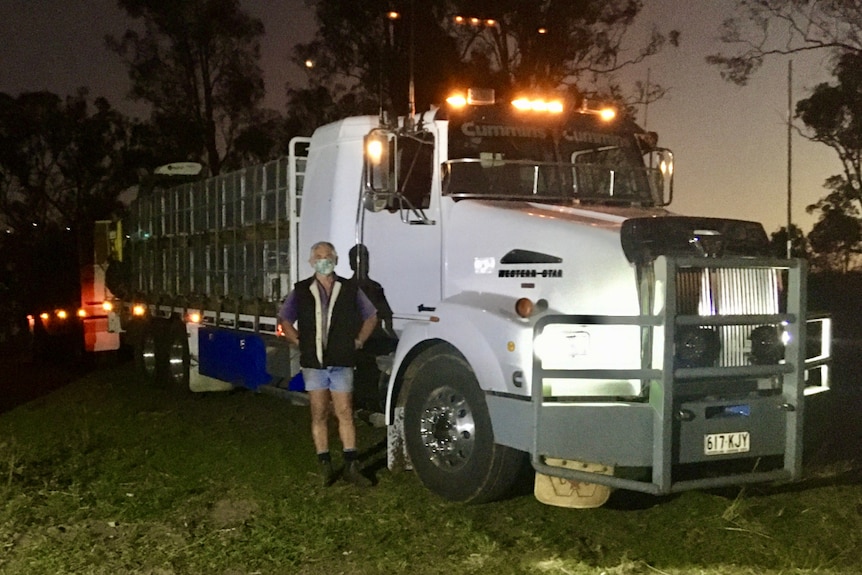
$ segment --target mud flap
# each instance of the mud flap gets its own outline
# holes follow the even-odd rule
[[[387,427],[387,466],[390,471],[397,472],[413,469],[406,448],[406,444],[404,440],[404,407],[396,407],[394,411],[394,419],[392,424]]]
[[[584,509],[600,507],[607,502],[612,489],[608,486],[565,479],[535,472],[534,495],[537,500],[544,504],[561,507]],[[609,475],[613,475],[613,467],[597,464],[550,458],[546,458],[545,463],[550,466],[567,468],[576,470]]]

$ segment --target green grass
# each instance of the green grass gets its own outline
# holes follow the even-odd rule
[[[0,574],[274,575],[279,574],[601,574],[829,574],[862,572],[862,486],[859,466],[848,460],[808,470],[808,478],[798,484],[682,494],[664,499],[618,493],[605,508],[578,511],[542,506],[529,495],[479,507],[449,503],[426,491],[411,472],[394,475],[385,469],[384,430],[358,424],[364,464],[374,469],[377,486],[361,491],[340,482],[330,488],[320,487],[310,438],[307,409],[267,395],[248,393],[189,395],[146,387],[127,365],[95,371],[45,398],[0,415]]]

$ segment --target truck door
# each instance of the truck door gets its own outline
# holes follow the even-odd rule
[[[400,331],[405,319],[430,316],[441,297],[441,230],[439,196],[431,191],[439,188],[439,172],[436,167],[434,139],[432,134],[424,132],[419,135],[398,136],[395,169],[395,180],[391,185],[396,192],[387,196],[385,208],[374,211],[365,210],[364,241],[369,250],[369,277],[381,283],[394,314],[396,331]]]

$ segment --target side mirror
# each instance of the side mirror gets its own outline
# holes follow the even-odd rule
[[[363,185],[367,196],[369,192],[374,196],[381,194],[390,194],[396,191],[397,185],[394,163],[396,156],[395,144],[396,140],[394,134],[388,131],[380,129],[375,129],[364,137],[365,180]]]
[[[659,206],[667,206],[672,202],[673,194],[673,181],[674,163],[673,154],[669,149],[663,148],[655,148],[644,155],[645,164],[647,167],[654,200]]]

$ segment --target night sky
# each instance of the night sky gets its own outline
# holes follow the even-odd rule
[[[722,81],[717,70],[704,63],[705,56],[723,49],[717,38],[721,21],[731,14],[732,0],[713,0],[694,5],[687,0],[647,0],[641,23],[646,34],[653,23],[663,30],[681,30],[681,47],[667,47],[662,54],[624,75],[627,79],[645,81],[648,68],[651,80],[671,89],[664,99],[648,107],[646,128],[660,132],[660,145],[673,149],[676,157],[675,201],[671,209],[683,214],[760,220],[770,233],[786,223],[787,181],[787,59],[770,60],[747,87],[738,87]],[[132,24],[111,0],[1,0],[0,5],[0,91],[16,95],[23,91],[47,90],[66,96],[81,86],[89,86],[91,96],[106,96],[117,109],[138,116],[144,111],[123,99],[129,84],[120,60],[103,46],[105,34],[120,36]],[[267,90],[267,106],[284,111],[286,82],[302,83],[304,72],[288,60],[292,46],[313,37],[313,19],[303,0],[243,0],[243,7],[264,21],[263,61]],[[840,172],[840,165],[833,151],[825,146],[809,143],[796,136],[793,140],[793,220],[807,231],[814,220],[803,208],[827,193],[822,186],[826,178]],[[814,54],[794,59],[794,100],[805,97],[809,88],[829,78],[823,71],[826,56]],[[641,109],[639,121],[646,119]]]

